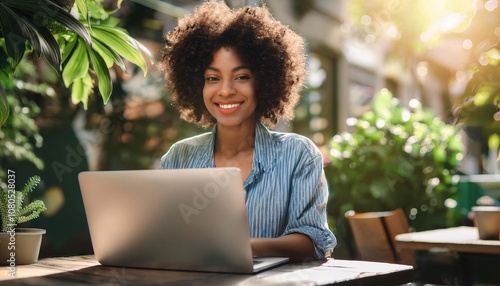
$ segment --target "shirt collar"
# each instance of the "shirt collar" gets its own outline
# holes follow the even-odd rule
[[[275,143],[272,139],[271,133],[261,122],[257,122],[255,132],[254,158],[253,167],[256,167],[256,164],[259,164],[262,169],[266,172],[269,172],[274,166],[273,162],[275,162],[275,152],[273,152],[275,147]]]
[[[212,130],[210,137],[210,143],[205,145],[203,152],[203,154],[207,154],[204,157],[204,161],[202,165],[206,168],[215,168],[214,154],[217,125],[215,125]]]
[[[273,152],[275,147],[275,143],[272,139],[270,131],[260,122],[256,122],[255,133],[254,153],[252,169],[257,170],[257,167],[262,168],[265,172],[269,172],[274,166],[273,162],[275,161],[275,152]],[[217,126],[216,124],[212,130],[210,140],[210,144],[206,145],[204,152],[207,155],[203,164],[206,167],[215,167],[214,156],[215,140],[216,138]]]

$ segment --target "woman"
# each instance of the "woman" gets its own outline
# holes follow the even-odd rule
[[[184,17],[174,31],[167,34],[167,46],[162,61],[172,93],[173,100],[183,119],[206,128],[214,126],[213,131],[177,142],[163,157],[161,167],[165,169],[178,168],[240,167],[246,195],[246,206],[250,230],[253,256],[287,256],[293,261],[302,261],[309,258],[321,259],[330,254],[336,243],[335,238],[329,229],[326,220],[327,186],[322,167],[322,157],[320,151],[308,138],[295,134],[269,131],[266,127],[274,127],[279,119],[293,119],[293,109],[299,98],[299,92],[306,74],[305,67],[304,41],[299,35],[272,18],[267,8],[245,8],[232,11],[223,3],[210,1],[197,8],[194,14]]]

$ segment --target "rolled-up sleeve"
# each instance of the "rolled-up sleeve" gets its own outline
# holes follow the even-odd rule
[[[330,255],[336,244],[336,238],[330,230],[327,221],[326,209],[328,198],[328,187],[322,165],[322,157],[319,155],[305,162],[303,166],[298,167],[292,179],[291,190],[291,195],[289,209],[289,220],[283,235],[294,233],[301,233],[309,236],[314,244],[316,259],[322,259]]]

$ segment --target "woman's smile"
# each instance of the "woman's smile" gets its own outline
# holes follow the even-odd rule
[[[243,103],[244,102],[239,102],[237,103],[216,103],[216,104],[218,108],[222,113],[229,114],[234,112],[238,110],[239,108]]]

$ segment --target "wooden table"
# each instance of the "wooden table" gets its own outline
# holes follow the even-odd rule
[[[423,251],[427,251],[438,248],[458,253],[458,261],[461,269],[455,275],[461,280],[460,285],[474,285],[478,284],[495,285],[500,285],[500,272],[497,270],[500,269],[500,240],[483,240],[479,239],[478,231],[476,227],[461,226],[451,228],[401,234],[395,236],[397,249],[409,249]]]
[[[303,263],[289,263],[282,266],[253,275],[161,270],[115,267],[101,266],[92,255],[83,256],[63,257],[42,259],[33,265],[16,266],[16,278],[8,278],[8,271],[4,265],[0,269],[0,285],[74,285],[78,284],[121,285],[237,285],[243,286],[256,285],[382,285],[387,286],[404,284],[413,281],[413,267],[405,265],[359,261],[329,259],[325,261],[315,261]]]
[[[462,227],[457,227],[410,233],[396,235],[397,247],[401,249],[428,250],[435,248],[445,248],[451,251],[472,253],[493,254],[500,255],[500,240],[483,240],[479,239],[477,227],[460,226]]]

